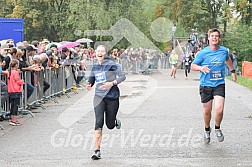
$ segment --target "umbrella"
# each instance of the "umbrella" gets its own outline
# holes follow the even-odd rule
[[[63,42],[58,42],[63,45],[64,44],[70,41],[61,41]]]
[[[65,49],[65,47],[69,49],[70,48],[72,48],[81,44],[78,42],[66,42],[66,43],[59,47],[60,52],[64,47]]]
[[[62,46],[62,44],[55,42],[53,42],[46,45],[46,50],[49,50],[51,46],[52,44],[53,46],[53,44],[57,46],[57,48],[58,48]]]
[[[87,43],[94,42],[90,39],[86,38],[82,38],[75,41],[78,42],[83,43]]]

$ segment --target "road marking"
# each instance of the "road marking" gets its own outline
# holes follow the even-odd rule
[[[186,89],[190,88],[188,89],[193,88],[199,88],[199,86],[160,86],[156,88],[159,89],[176,89],[181,88]]]

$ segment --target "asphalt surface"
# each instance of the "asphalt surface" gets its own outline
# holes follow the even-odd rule
[[[118,129],[108,130],[104,124],[104,135],[102,149],[102,159],[95,161],[91,160],[91,156],[94,148],[94,144],[92,139],[94,126],[94,114],[92,106],[93,91],[77,90],[78,94],[70,93],[71,99],[65,96],[57,98],[58,104],[51,101],[45,104],[47,110],[37,109],[34,118],[26,114],[22,119],[25,125],[18,127],[12,127],[5,122],[0,122],[5,128],[5,130],[0,130],[0,167],[13,166],[47,166],[95,166],[99,167],[106,166],[116,167],[165,166],[196,166],[200,167],[205,166],[221,167],[240,166],[252,166],[252,142],[251,137],[252,121],[250,116],[252,115],[252,91],[231,81],[226,81],[226,96],[224,118],[221,127],[223,131],[225,138],[224,142],[220,143],[217,140],[214,131],[212,131],[210,144],[205,145],[202,138],[204,129],[203,122],[202,108],[198,91],[198,87],[199,83],[198,79],[199,73],[195,72],[190,73],[189,80],[185,80],[183,71],[179,69],[176,79],[170,77],[170,70],[155,71],[150,75],[138,75],[128,74],[125,82],[120,85],[121,93],[120,109],[118,117],[122,122],[122,129]],[[211,120],[211,126],[214,127],[214,120]]]

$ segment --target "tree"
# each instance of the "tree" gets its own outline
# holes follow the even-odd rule
[[[236,13],[238,18],[240,18],[243,23],[247,25],[250,25],[252,20],[252,0],[234,0],[234,4],[235,10],[234,12]]]
[[[91,1],[87,0],[83,1],[77,0],[75,2],[70,4],[70,10],[71,14],[69,15],[68,22],[69,24],[73,24],[73,31],[80,32],[71,37],[74,39],[85,36],[84,31],[87,30],[107,30],[111,28],[117,21],[123,18],[127,18],[143,31],[147,30],[143,24],[148,16],[143,15],[142,10],[142,3],[140,0],[136,1],[130,0],[119,1],[113,0],[103,0],[105,1],[95,0]],[[97,36],[99,37],[91,37],[94,41],[99,40],[109,40],[110,37],[103,37]]]
[[[221,14],[222,8],[222,4],[223,2],[219,0],[196,0],[192,1],[182,0],[165,0],[163,4],[164,8],[167,8],[169,12],[169,17],[173,22],[177,23],[182,26],[189,31],[193,28],[196,28],[201,31],[206,31],[210,28],[219,26],[218,18]]]
[[[229,49],[230,47],[230,51],[235,50],[238,54],[238,59],[240,62],[243,61],[252,61],[252,55],[251,57],[252,50],[251,46],[252,40],[251,35],[252,37],[252,26],[243,24],[235,24],[230,27],[229,32],[227,32],[224,39],[225,44]]]

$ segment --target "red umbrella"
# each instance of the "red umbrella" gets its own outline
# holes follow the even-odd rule
[[[66,42],[66,43],[59,47],[60,52],[62,49],[62,48],[66,48],[65,47],[69,49],[70,48],[72,48],[81,44],[78,42]]]

